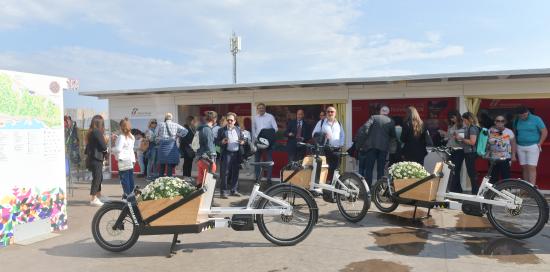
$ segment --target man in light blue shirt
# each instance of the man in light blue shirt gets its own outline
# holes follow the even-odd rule
[[[548,134],[547,128],[541,118],[529,112],[528,108],[524,106],[520,106],[517,111],[518,116],[514,123],[514,128],[517,144],[517,153],[519,162],[522,167],[523,179],[528,181],[535,185],[536,183],[536,168],[538,163],[539,155],[542,150],[542,145],[546,139]]]
[[[278,127],[274,116],[266,112],[266,105],[263,103],[259,103],[256,109],[257,115],[253,117],[252,124],[252,136],[254,141],[257,141],[260,134],[262,130],[267,129],[273,129],[276,134]],[[262,156],[265,152],[266,161],[273,161],[272,154],[272,145],[275,143],[270,143],[270,147],[263,149],[258,149],[255,155],[255,159],[257,162],[261,161]],[[267,181],[270,185],[272,182],[272,167],[269,167],[267,171]],[[255,168],[255,175],[257,179],[261,174],[261,169],[258,165]]]

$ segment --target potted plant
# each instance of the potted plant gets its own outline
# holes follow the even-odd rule
[[[144,187],[138,199],[138,207],[143,218],[146,219],[172,204],[178,202],[189,195],[197,189],[189,182],[176,177],[160,177],[155,180]],[[198,212],[201,200],[201,197],[197,197],[150,223],[153,226],[164,226],[197,224]]]
[[[429,176],[430,174],[425,170],[423,166],[418,163],[405,161],[393,164],[389,169],[389,173],[393,180],[395,191],[398,191],[416,182]],[[434,178],[417,186],[412,189],[401,194],[400,197],[425,201],[431,201],[435,200],[439,182],[438,178]]]

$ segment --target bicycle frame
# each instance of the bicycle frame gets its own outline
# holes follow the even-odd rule
[[[249,214],[278,215],[292,215],[292,207],[289,203],[269,196],[260,191],[259,190],[260,185],[255,184],[252,191],[250,196],[246,207],[217,207],[203,208],[199,209],[199,214],[218,215]],[[270,201],[281,205],[281,208],[256,209],[254,206],[257,200],[262,199],[260,198],[264,198]],[[206,174],[206,179],[209,179],[213,182],[207,182],[208,186],[212,186],[215,182],[211,173]],[[208,189],[213,195],[214,188]]]
[[[523,200],[519,197],[505,191],[497,191],[490,182],[490,175],[494,164],[492,161],[489,169],[488,174],[484,177],[479,189],[477,195],[463,194],[461,193],[447,192],[448,184],[453,175],[454,169],[454,165],[445,158],[444,161],[444,167],[439,172],[418,181],[396,192],[392,192],[391,186],[389,186],[391,194],[399,196],[401,194],[412,189],[433,178],[439,176],[440,179],[435,204],[443,204],[448,208],[458,210],[462,208],[462,203],[454,200],[458,200],[505,207],[509,209],[515,209],[522,204]],[[484,198],[485,194],[490,191],[491,191],[498,195],[502,200],[492,200]],[[389,182],[391,178],[387,180]]]
[[[351,183],[349,185],[353,188],[350,188],[339,179],[340,175],[339,169],[335,169],[332,180],[330,183],[323,184],[319,182],[321,174],[321,169],[328,166],[327,164],[323,164],[323,160],[319,154],[322,147],[318,146],[314,146],[314,158],[312,164],[312,173],[310,180],[309,190],[319,189],[328,191],[348,197],[350,197],[354,192],[356,195],[360,193],[360,188]],[[306,168],[302,166],[298,167],[300,168],[294,170],[294,172],[281,182],[286,183],[300,171]],[[363,181],[368,194],[369,188],[362,177],[362,181]],[[337,189],[336,184],[340,185],[342,189]],[[281,177],[283,177],[283,174],[281,170]]]
[[[441,188],[446,190],[449,180],[452,176],[453,172],[449,164],[451,162],[445,161],[447,171],[442,172],[443,176],[440,180],[440,183],[437,197],[441,200],[451,199],[460,200],[505,207],[509,209],[516,209],[524,201],[520,198],[508,192],[504,191],[499,191],[493,188],[495,187],[490,182],[490,173],[492,172],[493,162],[490,166],[487,175],[483,179],[479,189],[477,195],[463,194],[461,193],[447,192],[443,195],[443,199],[440,198],[440,192]],[[491,191],[498,195],[503,200],[493,200],[485,199],[484,195],[489,191]]]

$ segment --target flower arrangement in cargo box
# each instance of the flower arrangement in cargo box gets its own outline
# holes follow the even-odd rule
[[[421,164],[414,162],[400,162],[392,165],[389,169],[389,173],[393,179],[421,179],[430,175],[424,168]]]
[[[144,201],[161,199],[178,197],[179,196],[185,197],[195,190],[197,188],[187,181],[181,179],[176,177],[159,177],[154,181],[145,186],[145,187],[141,192],[140,200]]]

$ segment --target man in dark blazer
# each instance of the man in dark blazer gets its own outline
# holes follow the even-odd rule
[[[311,136],[311,127],[305,122],[304,117],[304,112],[302,109],[298,109],[296,115],[296,120],[289,120],[286,127],[285,135],[287,138],[287,149],[289,161],[295,161],[302,160],[304,157],[306,152],[306,148],[302,146],[298,146],[298,142],[306,142],[310,140]]]

